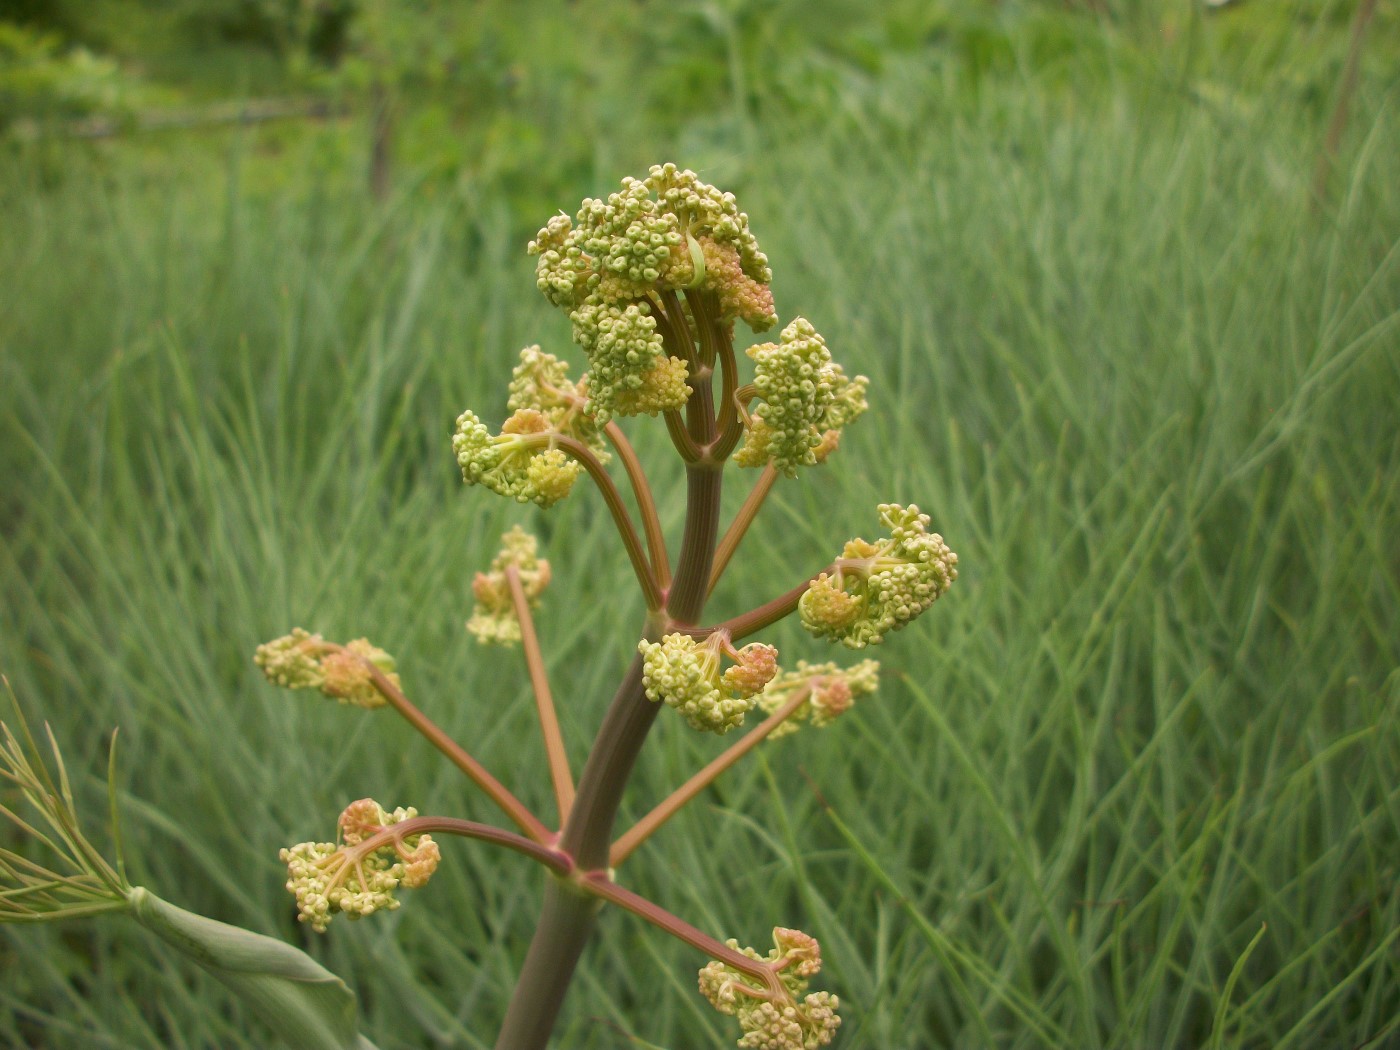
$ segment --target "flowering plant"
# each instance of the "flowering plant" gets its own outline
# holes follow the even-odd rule
[[[709,961],[699,970],[699,991],[717,1010],[738,1020],[742,1049],[805,1050],[830,1044],[840,1024],[838,996],[808,987],[821,968],[820,946],[802,931],[777,927],[767,956],[700,930],[619,883],[618,868],[671,816],[759,743],[807,725],[825,727],[878,686],[876,661],[797,663],[785,670],[773,645],[749,639],[795,611],[811,634],[857,649],[878,643],[928,608],[957,578],[957,559],[916,506],[880,505],[881,539],[851,539],[832,561],[783,594],[730,619],[706,624],[704,606],[775,483],[827,462],[866,407],[867,379],[846,375],[811,322],[798,317],[772,341],[748,348],[753,376],[744,380],[732,338],[737,321],[760,333],[777,325],[768,263],[734,198],[669,163],[601,200],[585,200],[575,219],[558,214],[531,241],[540,292],[568,314],[588,370],[571,380],[566,362],[534,345],[521,351],[509,386],[506,418],[496,431],[471,409],[458,417],[452,445],[464,482],[545,509],[570,495],[585,474],[603,496],[647,610],[630,661],[575,782],[532,616],[552,576],[534,538],[518,526],[505,533],[498,556],[472,582],[475,606],[465,626],[482,644],[520,645],[531,681],[557,810],[552,821],[534,812],[406,696],[392,657],[363,638],[341,644],[301,628],[259,647],[254,661],[275,686],[316,691],[342,704],[395,710],[498,805],[513,829],[357,800],[341,813],[335,840],[299,842],[281,851],[300,920],[324,933],[339,915],[352,920],[399,907],[398,890],[424,887],[442,861],[442,844],[449,835],[496,843],[538,861],[549,871],[541,913],[496,1045],[511,1050],[545,1047],[601,904],[621,906],[697,949]],[[763,718],[629,829],[615,835],[613,823],[638,754],[665,707],[695,730],[723,735],[746,726],[757,707]],[[686,511],[679,547],[673,559],[646,474],[620,419],[659,416],[686,475]],[[144,893],[94,853],[77,851],[82,875],[76,911],[129,909]],[[367,1046],[344,1022],[344,1002],[320,1030],[302,1009],[297,1045]],[[721,534],[721,485],[728,463],[758,471],[748,498]],[[630,489],[632,509],[607,466],[615,460]],[[318,990],[332,976],[308,969],[302,976]],[[287,1037],[295,1034],[274,1010],[268,1017]]]

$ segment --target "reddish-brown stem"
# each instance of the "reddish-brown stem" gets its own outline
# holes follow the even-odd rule
[[[727,631],[734,642],[753,634],[781,620],[795,610],[801,598],[812,582],[818,578],[819,572],[784,594],[747,612],[707,628],[684,632],[700,639],[718,631]],[[821,571],[829,573],[835,569],[834,562]]]
[[[534,695],[558,810],[560,828],[566,820],[574,798],[574,785],[545,667],[528,601],[517,566],[507,565],[506,575],[515,612],[520,625],[522,645]]]
[[[551,445],[566,452],[583,466],[597,486],[612,516],[633,567],[634,573],[641,587],[648,610],[658,609],[662,603],[661,590],[647,557],[647,553],[635,530],[624,502],[612,479],[585,443],[571,437],[555,433],[548,435]]]
[[[675,291],[667,288],[660,293],[659,306],[663,320],[657,321],[669,354],[684,359],[693,376],[697,367],[704,364],[700,359],[690,327]]]
[[[720,460],[727,459],[743,436],[743,419],[740,410],[737,363],[733,347],[732,332],[729,328],[722,328],[719,333],[718,346],[721,375],[721,388],[717,426],[718,438],[710,453],[713,458]]]
[[[699,336],[699,362],[704,367],[713,368],[718,358],[720,324],[716,321],[715,300],[714,293],[706,293],[697,289],[685,288],[683,292],[686,302],[690,306],[692,315],[697,321],[697,329]]]
[[[433,722],[404,695],[385,674],[368,659],[359,657],[367,668],[372,682],[389,705],[492,799],[529,838],[539,843],[550,843],[554,838],[547,828],[531,811],[442,729]],[[342,647],[326,643],[329,648],[349,652]]]
[[[446,834],[489,842],[525,855],[547,867],[558,876],[568,877],[574,869],[572,859],[563,852],[501,828],[463,819],[430,815],[410,818],[385,827],[349,849],[363,856],[410,836],[425,834]]]
[[[693,392],[686,405],[686,422],[689,435],[701,451],[701,464],[718,467],[723,464],[708,453],[718,437],[714,408],[712,381],[713,377],[715,316],[711,308],[714,298],[713,294],[694,294],[687,290],[687,296],[701,341],[701,348],[696,361],[690,370],[690,382]],[[668,308],[676,314],[684,325],[684,315],[675,292],[669,290],[662,294]]]
[[[610,855],[610,867],[617,868],[652,834],[720,775],[737,762],[769,735],[808,699],[812,690],[810,685],[797,689],[778,709],[685,782],[612,844]]]
[[[619,906],[695,948],[710,958],[715,959],[762,983],[770,998],[777,1003],[789,998],[775,970],[764,962],[750,958],[707,934],[647,899],[617,884],[603,871],[590,871],[577,878],[577,884],[588,892]]]
[[[683,360],[692,374],[697,364],[695,345],[685,318],[679,310],[675,292],[664,292],[659,296],[652,294],[646,300],[651,309],[668,355]]]
[[[696,463],[703,457],[704,453],[689,434],[683,414],[676,410],[668,410],[663,413],[668,432],[673,444],[684,463],[689,464]]]
[[[712,592],[778,478],[778,471],[771,461],[766,464],[742,506],[726,531],[717,548],[709,582],[709,590]]]
[[[629,479],[637,503],[650,556],[653,575],[659,588],[663,591],[670,587],[671,571],[664,536],[650,486],[633,446],[615,421],[609,421],[603,429],[622,463]]]

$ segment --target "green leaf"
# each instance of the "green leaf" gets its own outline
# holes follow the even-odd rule
[[[303,952],[279,940],[188,912],[163,900],[141,886],[130,891],[131,916],[167,944],[199,964],[237,995],[289,1045],[308,1050],[374,1050],[373,1044],[356,1032],[356,997],[345,982]]]

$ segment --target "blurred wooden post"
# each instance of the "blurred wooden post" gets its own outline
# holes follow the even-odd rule
[[[1334,109],[1329,122],[1323,149],[1319,155],[1313,179],[1313,208],[1320,207],[1325,199],[1328,177],[1336,156],[1345,127],[1351,97],[1354,93],[1359,73],[1360,58],[1367,27],[1376,7],[1376,0],[1360,0],[1354,18],[1347,57],[1340,80]]]
[[[371,133],[369,175],[371,193],[374,199],[381,202],[386,199],[390,186],[395,118],[393,91],[387,87],[382,79],[376,78],[371,89]]]

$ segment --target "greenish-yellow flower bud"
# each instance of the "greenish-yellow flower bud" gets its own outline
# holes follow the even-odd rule
[[[889,537],[876,544],[857,539],[847,544],[832,573],[822,573],[807,589],[797,605],[801,621],[811,632],[855,648],[880,642],[888,631],[897,630],[929,607],[957,579],[957,557],[938,534],[926,531],[930,518],[916,507],[885,504],[879,507],[880,522],[889,529]]]

